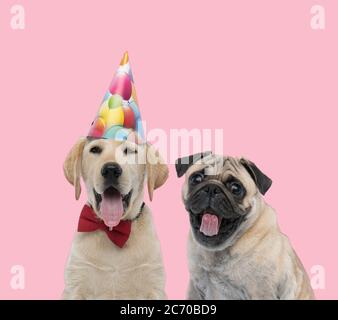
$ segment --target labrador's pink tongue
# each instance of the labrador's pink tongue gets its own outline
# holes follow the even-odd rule
[[[111,193],[102,195],[101,210],[102,216],[103,214],[103,220],[106,225],[111,228],[114,227],[119,224],[120,221],[124,211],[123,210],[123,206],[122,197],[120,193],[116,191],[116,192]]]
[[[203,215],[202,220],[200,228],[200,232],[207,236],[213,236],[218,234],[219,228],[219,224],[218,217],[215,215],[207,213],[206,213],[204,214]]]

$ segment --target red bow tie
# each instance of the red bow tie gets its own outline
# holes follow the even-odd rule
[[[103,221],[98,218],[93,209],[89,206],[85,205],[82,210],[79,220],[78,227],[78,232],[90,232],[98,230],[101,230],[105,232],[111,241],[119,247],[122,248],[128,239],[131,231],[131,220],[121,220],[120,223],[111,230],[105,225]]]

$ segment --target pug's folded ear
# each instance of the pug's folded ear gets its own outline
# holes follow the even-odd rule
[[[197,161],[208,156],[212,154],[211,150],[206,152],[200,153],[195,154],[185,157],[180,158],[176,160],[175,165],[177,176],[180,177],[184,175],[189,168],[191,166]]]
[[[254,181],[257,187],[261,194],[266,195],[264,194],[268,191],[272,184],[272,180],[267,176],[252,162],[246,159],[242,158],[241,157],[240,162],[248,172]]]
[[[80,196],[81,192],[81,188],[80,181],[81,174],[82,156],[83,150],[87,140],[86,138],[81,138],[72,148],[67,156],[63,166],[64,174],[68,182],[71,184],[75,187],[75,196],[76,200],[78,200]]]
[[[147,144],[147,156],[146,160],[147,180],[148,191],[150,200],[151,202],[153,198],[153,191],[158,188],[162,186],[166,181],[168,177],[169,173],[168,167],[159,153],[151,144]]]

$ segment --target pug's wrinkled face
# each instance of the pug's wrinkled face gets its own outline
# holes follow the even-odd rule
[[[267,177],[252,163],[246,160],[209,154],[196,162],[188,158],[182,158],[176,167],[179,176],[183,175],[182,168],[182,161],[186,161],[183,170],[185,174],[185,181],[183,189],[183,200],[189,215],[192,232],[195,239],[198,243],[210,249],[215,250],[223,249],[231,243],[239,236],[244,233],[253,220],[257,218],[257,202],[260,198],[260,192],[265,193],[271,184],[271,180]]]
[[[81,173],[87,189],[89,202],[95,210],[99,217],[101,217],[107,225],[113,227],[117,225],[121,219],[125,219],[135,206],[141,207],[143,196],[143,188],[146,170],[145,157],[145,146],[126,141],[122,142],[105,139],[97,139],[88,142],[83,149]]]

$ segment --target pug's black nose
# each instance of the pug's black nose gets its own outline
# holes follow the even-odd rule
[[[122,172],[122,169],[120,165],[116,163],[110,162],[111,163],[107,163],[102,167],[101,172],[102,176],[106,179],[115,179],[121,176]]]
[[[215,196],[217,194],[221,193],[222,191],[220,187],[216,185],[209,185],[205,190],[208,194],[210,196]]]

